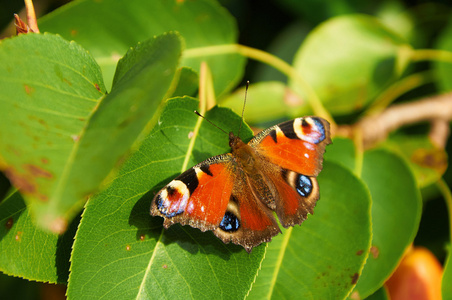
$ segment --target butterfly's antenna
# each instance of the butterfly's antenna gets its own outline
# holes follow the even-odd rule
[[[206,118],[202,115],[196,110],[195,109],[194,113],[201,117],[205,120],[211,124],[215,127],[219,129],[221,131],[227,134],[228,135],[229,135],[226,131],[221,128]]]
[[[245,94],[243,107],[242,111],[240,127],[239,126],[238,136],[237,134],[238,138],[240,136],[240,132],[242,127],[244,116],[245,107],[246,103],[247,93],[249,85],[249,81],[246,82]]]

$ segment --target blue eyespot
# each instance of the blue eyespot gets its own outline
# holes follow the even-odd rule
[[[302,197],[306,197],[309,196],[312,191],[313,187],[312,183],[309,177],[308,177],[304,175],[300,174],[297,180],[296,190]]]
[[[184,212],[184,211],[185,210],[181,209],[176,212],[169,213],[168,211],[168,207],[166,206],[165,205],[163,200],[161,196],[159,194],[156,200],[156,202],[158,210],[166,217],[169,218],[171,218]]]
[[[237,217],[232,213],[228,211],[227,211],[224,216],[219,226],[223,231],[230,232],[234,232],[238,230],[240,226],[240,223]]]
[[[320,134],[316,143],[316,144],[319,143],[325,139],[325,130],[324,126],[320,120],[316,118],[312,118],[313,122],[314,120],[315,125],[317,128]]]

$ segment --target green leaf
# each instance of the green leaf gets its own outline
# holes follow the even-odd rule
[[[257,278],[250,295],[250,299],[329,299],[333,298],[338,299],[344,298],[356,284],[367,256],[371,240],[370,195],[364,184],[349,171],[341,166],[326,162],[323,170],[318,177],[321,197],[313,214],[302,225],[283,231],[282,235],[275,236],[272,242],[268,244],[268,249]]]
[[[359,281],[354,292],[358,293],[360,298],[364,298],[375,292],[391,274],[402,257],[405,250],[412,242],[417,232],[422,209],[421,197],[413,175],[406,163],[398,156],[386,150],[372,150],[364,153],[364,157],[362,173],[362,178],[366,183],[372,195],[372,226],[373,238],[369,257]]]
[[[16,49],[28,49],[23,55],[30,60],[27,67],[12,66],[6,65],[5,69],[13,68],[17,72],[16,89],[22,91],[16,96],[13,89],[6,98],[10,101],[0,101],[1,112],[6,111],[7,122],[0,130],[8,134],[1,135],[0,153],[8,165],[5,171],[9,178],[22,192],[26,200],[32,203],[31,209],[37,217],[38,224],[55,232],[63,232],[69,220],[77,214],[87,196],[97,190],[100,184],[125,152],[129,149],[146,124],[157,113],[157,109],[172,83],[181,53],[181,42],[177,34],[167,34],[147,41],[130,50],[124,59],[118,65],[118,78],[110,94],[99,103],[92,97],[102,95],[96,87],[95,81],[86,76],[92,72],[97,75],[93,78],[100,81],[100,71],[95,63],[85,52],[73,43],[69,44],[59,37],[50,35],[28,35],[11,40],[15,48],[3,45],[5,60],[17,55],[10,52]],[[38,82],[26,78],[28,66],[34,71]],[[48,47],[63,48],[57,55],[65,55],[60,61]],[[38,75],[44,70],[50,72],[49,76]],[[25,46],[15,41],[29,41]],[[68,47],[75,50],[69,53],[64,49]],[[30,54],[40,52],[38,58]],[[8,79],[0,84],[11,83]],[[67,76],[58,70],[63,69]],[[55,93],[55,89],[60,89],[59,93]]]
[[[290,24],[279,32],[272,40],[270,44],[265,51],[274,55],[290,64],[292,63],[294,56],[301,44],[308,34],[311,29],[312,31],[312,25],[305,22],[305,18]],[[252,71],[250,82],[254,83],[264,81],[279,81],[286,84],[288,80],[287,76],[278,70],[271,66],[266,64],[258,64],[253,72]]]
[[[88,201],[76,238],[71,259],[72,263],[68,291],[68,296],[74,299],[90,297],[97,298],[105,297],[110,299],[149,298],[242,298],[246,295],[256,274],[265,251],[265,246],[255,248],[250,255],[241,247],[231,244],[225,245],[210,232],[203,233],[199,230],[186,226],[175,225],[166,230],[162,229],[162,218],[149,216],[152,195],[182,171],[184,159],[189,154],[189,167],[213,155],[228,151],[228,137],[209,123],[203,121],[199,134],[191,136],[198,118],[193,112],[198,107],[198,101],[187,97],[168,100],[156,126],[144,140],[139,148],[124,164],[116,177],[108,188]],[[206,117],[223,129],[237,131],[241,122],[241,118],[225,108],[215,108],[207,113]],[[244,127],[241,136],[251,137],[251,131]],[[192,139],[196,139],[193,151],[188,153],[189,144]]]
[[[245,118],[248,123],[253,124],[269,122],[273,121],[276,119],[287,118],[293,110],[293,106],[299,105],[304,102],[283,83],[275,81],[269,82],[262,82],[250,85],[247,95],[245,111]],[[243,109],[245,93],[245,88],[243,87],[218,102],[223,106],[230,107],[235,112],[240,115]]]
[[[0,270],[6,274],[31,280],[54,283],[66,283],[69,272],[69,260],[73,239],[79,220],[76,218],[66,233],[61,236],[44,231],[35,225],[21,195],[16,191],[10,195],[0,203]]]
[[[369,296],[370,297],[364,298],[367,300],[388,300],[390,299],[387,291],[384,287],[379,288],[376,292]]]
[[[418,186],[422,188],[439,181],[447,168],[448,164],[447,154],[445,150],[435,146],[428,137],[427,135],[405,135],[399,134],[390,137],[385,141],[383,146],[405,158],[415,176]]]
[[[357,160],[355,148],[352,140],[346,138],[336,137],[333,140],[332,144],[327,147],[324,157],[326,161],[334,162],[343,166],[354,172],[355,170],[356,158]]]
[[[296,55],[294,62],[294,66],[307,83],[311,85],[328,110],[334,114],[346,114],[362,108],[371,102],[377,94],[390,84],[394,82],[405,68],[406,56],[399,56],[403,49],[410,49],[406,42],[383,25],[378,19],[363,15],[349,15],[330,19],[318,27],[310,33]],[[292,81],[291,87],[298,92],[300,88]],[[306,109],[301,109],[300,114],[306,113]]]
[[[237,39],[237,27],[233,18],[216,1],[202,0],[195,1],[159,0],[148,1],[134,0],[125,1],[109,0],[100,1],[95,0],[75,1],[51,13],[40,20],[39,26],[42,31],[48,31],[60,34],[67,39],[77,41],[92,53],[101,67],[108,88],[111,84],[117,59],[138,42],[169,31],[178,31],[184,38],[187,50],[216,45],[236,43]],[[217,94],[224,93],[234,87],[242,77],[245,60],[241,56],[233,54],[209,55],[207,50],[201,52],[200,56],[184,57],[181,66],[188,66],[199,72],[201,60],[207,62],[215,79],[215,90]]]
[[[438,80],[437,83],[439,89],[443,92],[447,92],[452,90],[452,84],[449,79],[451,78],[452,74],[452,66],[450,62],[445,62],[438,60],[434,60],[433,63],[434,70],[436,71]],[[449,22],[448,26],[446,26],[440,34],[436,42],[435,48],[441,50],[452,51],[452,22]]]
[[[186,67],[182,67],[180,70],[180,73],[177,87],[176,88],[171,97],[194,96],[197,94],[199,83],[199,78],[198,73],[194,70],[190,68]]]
[[[62,199],[54,198],[57,187],[62,185],[62,178],[65,167],[69,167],[69,157],[77,144],[77,139],[92,111],[98,103],[98,99],[104,95],[105,89],[102,82],[100,69],[90,55],[77,44],[67,42],[60,37],[48,34],[28,34],[4,40],[0,43],[0,112],[0,166],[13,184],[18,187],[28,202],[33,203],[35,213],[42,208],[55,207]],[[49,224],[53,222],[55,216],[39,215],[40,222]],[[73,204],[78,199],[64,199]]]

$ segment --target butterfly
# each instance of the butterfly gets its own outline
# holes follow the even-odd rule
[[[243,246],[248,253],[261,243],[269,241],[281,231],[273,213],[275,212],[282,226],[286,228],[303,222],[313,210],[319,197],[319,188],[316,178],[322,168],[323,155],[327,144],[331,143],[329,122],[318,117],[300,117],[268,128],[255,135],[247,144],[231,132],[229,136],[230,153],[214,156],[192,167],[173,180],[156,194],[151,204],[150,215],[164,217],[163,224],[165,228],[177,223],[189,225],[202,231],[211,231],[226,244],[230,242]]]

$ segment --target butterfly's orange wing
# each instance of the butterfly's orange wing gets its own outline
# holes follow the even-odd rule
[[[303,222],[307,217],[308,212],[312,214],[316,202],[319,198],[319,190],[316,177],[321,170],[325,146],[331,142],[329,124],[326,120],[316,117],[304,117],[285,122],[267,129],[256,135],[249,143],[261,157],[264,166],[262,169],[264,176],[268,178],[275,191],[275,210],[282,225],[286,227]]]
[[[151,206],[151,215],[163,217],[165,229],[176,223],[193,226],[203,231],[213,230],[214,234],[226,243],[231,242],[242,246],[249,252],[254,247],[265,241],[269,241],[271,237],[281,232],[271,210],[261,202],[255,200],[247,188],[245,178],[238,175],[237,164],[230,153],[213,157],[189,169],[173,180],[155,196]]]
[[[272,211],[276,211],[282,225],[286,227],[301,223],[312,212],[320,193],[315,176],[321,171],[323,155],[326,144],[330,143],[329,124],[323,119],[310,117],[292,120],[272,127],[255,136],[247,145],[232,134],[229,139],[233,149],[232,153],[213,157],[189,169],[172,181],[155,196],[151,208],[151,215],[163,217],[165,228],[177,223],[198,228],[203,231],[210,230],[226,243],[231,242],[242,246],[249,252],[256,246],[269,240],[280,231]]]
[[[180,223],[183,225],[190,225],[203,231],[216,229],[223,218],[228,205],[234,184],[234,175],[231,171],[231,154],[225,154],[213,157],[189,169],[173,180],[155,196],[151,208],[151,215],[160,216],[165,218],[164,223],[165,229],[175,223]]]
[[[329,124],[326,120],[316,117],[299,118],[276,125],[265,130],[256,135],[249,143],[259,153],[267,160],[276,165],[284,169],[288,169],[307,176],[317,176],[322,167],[323,155],[325,150],[325,146],[331,142],[329,131]]]

